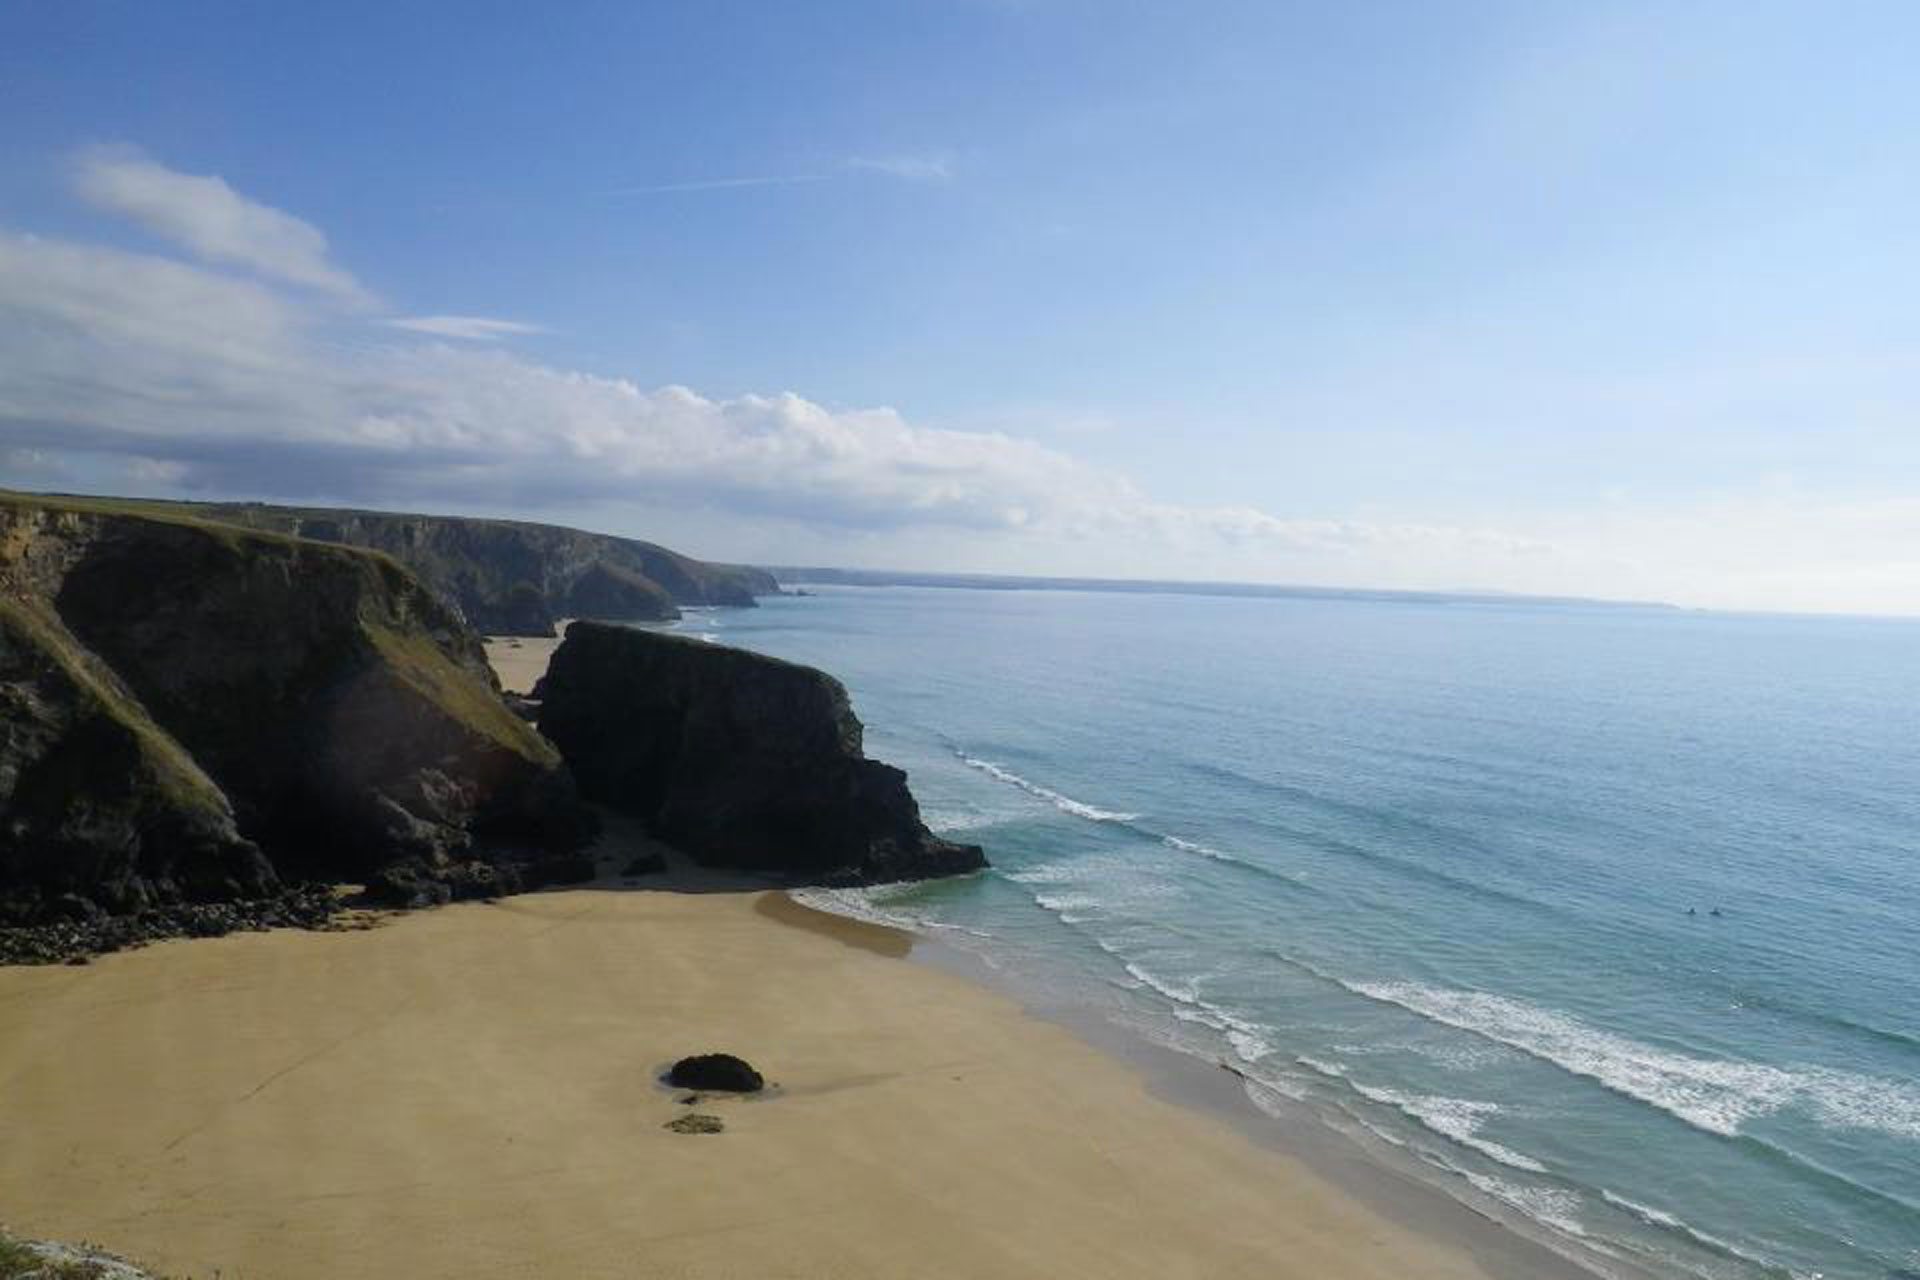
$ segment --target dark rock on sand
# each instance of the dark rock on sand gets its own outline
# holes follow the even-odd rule
[[[305,881],[406,882],[395,900],[463,896],[482,878],[475,865],[521,868],[581,847],[595,828],[554,748],[503,702],[476,635],[402,566],[380,554],[225,526],[147,504],[0,494],[0,925],[37,925],[195,904],[274,900],[284,886]]]
[[[540,727],[565,756],[584,795],[641,818],[655,835],[704,863],[775,873],[806,883],[850,884],[922,879],[970,872],[986,865],[981,849],[936,838],[923,823],[902,771],[862,755],[862,727],[840,682],[816,669],[675,636],[598,623],[576,622],[569,627],[541,685]]]
[[[673,1064],[666,1077],[667,1083],[677,1088],[748,1093],[762,1091],[765,1082],[761,1074],[742,1059],[727,1053],[711,1053],[681,1059]]]

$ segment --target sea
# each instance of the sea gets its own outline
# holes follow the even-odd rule
[[[1696,1277],[1920,1278],[1920,622],[1449,599],[1260,598],[812,585],[751,610],[696,610],[677,626],[686,633],[825,668],[849,686],[871,755],[903,767],[933,829],[986,847],[992,870],[949,882],[814,894],[817,905],[892,922],[976,952],[1020,983],[1154,1041],[1240,1071],[1251,1103],[1277,1116],[1307,1116],[1483,1210],[1504,1215],[1602,1270]]]

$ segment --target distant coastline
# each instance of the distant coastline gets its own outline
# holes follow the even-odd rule
[[[953,589],[1055,591],[1260,598],[1322,599],[1395,603],[1564,607],[1681,612],[1681,606],[1655,601],[1619,601],[1570,596],[1518,594],[1484,590],[1444,591],[1176,580],[1038,576],[762,565],[786,588],[814,585],[869,586],[906,586]]]

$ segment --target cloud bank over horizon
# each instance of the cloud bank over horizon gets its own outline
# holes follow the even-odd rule
[[[1161,502],[1130,478],[1020,435],[919,425],[891,407],[836,409],[792,392],[711,397],[677,384],[654,388],[525,356],[510,343],[546,331],[526,321],[465,315],[396,313],[331,255],[325,232],[297,216],[248,197],[217,176],[180,172],[127,147],[84,150],[72,166],[74,195],[175,250],[142,250],[0,228],[0,483],[53,488],[75,472],[124,477],[122,490],[487,510],[696,541],[688,550],[728,558],[945,568],[1613,595],[1756,607],[1859,609],[1899,591],[1919,610],[1920,562],[1885,558],[1890,539],[1920,534],[1920,502],[1840,507],[1794,491],[1717,497],[1693,508],[1463,522],[1375,514],[1288,516],[1245,506]],[[945,161],[912,176],[944,180]]]

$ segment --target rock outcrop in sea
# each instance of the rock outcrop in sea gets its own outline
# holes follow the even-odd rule
[[[641,818],[654,834],[704,863],[774,873],[815,884],[875,883],[942,877],[977,870],[986,864],[981,848],[943,840],[927,830],[901,770],[863,756],[862,729],[841,683],[820,670],[686,638],[601,623],[571,623],[541,687],[540,729],[560,748],[585,796]]]
[[[502,701],[476,635],[409,571],[383,554],[224,525],[147,504],[0,494],[0,924],[30,924],[195,903],[262,899],[307,880],[366,882],[390,901],[413,904],[497,892],[592,871],[575,853],[594,828],[554,747]]]
[[[557,617],[647,621],[677,618],[682,605],[753,607],[756,596],[778,593],[778,583],[763,570],[700,561],[652,543],[555,526],[500,520],[316,508],[296,508],[251,504],[181,504],[175,508],[224,522],[383,551],[400,561],[452,604],[475,630],[495,635],[552,636]]]

